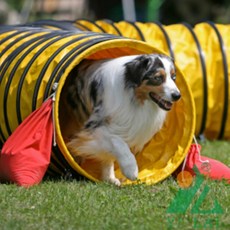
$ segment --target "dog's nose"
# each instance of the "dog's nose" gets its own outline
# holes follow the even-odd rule
[[[172,95],[172,100],[175,101],[179,100],[181,96],[180,92],[176,91],[174,91],[173,93],[172,91],[171,97]]]

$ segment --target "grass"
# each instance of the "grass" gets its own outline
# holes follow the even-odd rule
[[[100,183],[96,184],[92,182],[82,181],[66,181],[62,180],[56,181],[45,181],[39,185],[27,189],[13,185],[0,184],[0,229],[24,229],[92,229],[162,229],[230,229],[230,186],[224,181],[219,182],[209,180],[204,183],[210,189],[201,206],[201,209],[211,210],[214,206],[214,199],[219,204],[223,212],[220,214],[192,214],[191,209],[203,190],[198,191],[188,210],[183,214],[168,214],[167,209],[180,189],[173,177],[170,177],[159,184],[148,186],[143,184],[139,185],[126,186],[120,188],[104,183]],[[230,167],[230,142],[218,141],[213,142],[206,142],[202,144],[202,155],[209,156],[221,161]]]

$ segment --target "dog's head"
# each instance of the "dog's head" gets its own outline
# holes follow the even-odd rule
[[[154,54],[149,55],[141,55],[137,56],[131,61],[125,64],[125,71],[126,87],[133,87],[137,98],[142,103],[146,100],[151,100],[158,105],[161,109],[166,110],[170,110],[174,101],[177,101],[181,97],[180,92],[175,83],[176,77],[175,67],[173,61],[168,57],[164,55]]]

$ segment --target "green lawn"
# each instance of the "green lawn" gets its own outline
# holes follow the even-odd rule
[[[220,182],[205,180],[185,213],[181,214],[167,212],[168,207],[181,190],[172,176],[162,182],[152,186],[140,185],[127,186],[119,188],[115,186],[104,183],[95,183],[84,181],[80,182],[76,181],[46,181],[37,186],[27,189],[13,185],[0,184],[0,229],[71,229],[142,229],[226,229],[230,229],[230,186],[225,182]],[[230,142],[219,141],[202,143],[202,154],[220,160],[230,167]],[[199,213],[192,213],[192,209],[203,192],[206,186],[209,190],[201,204]],[[215,202],[220,206],[221,213],[212,212],[211,214],[208,212],[215,207]],[[202,213],[205,209],[207,213]]]

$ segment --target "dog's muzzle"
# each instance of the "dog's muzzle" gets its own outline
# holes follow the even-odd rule
[[[172,102],[179,100],[181,96],[180,92],[174,92],[171,94],[172,100],[172,101],[168,101],[164,99],[155,93],[152,92],[149,94],[151,99],[162,109],[168,111],[172,108],[173,103]]]

